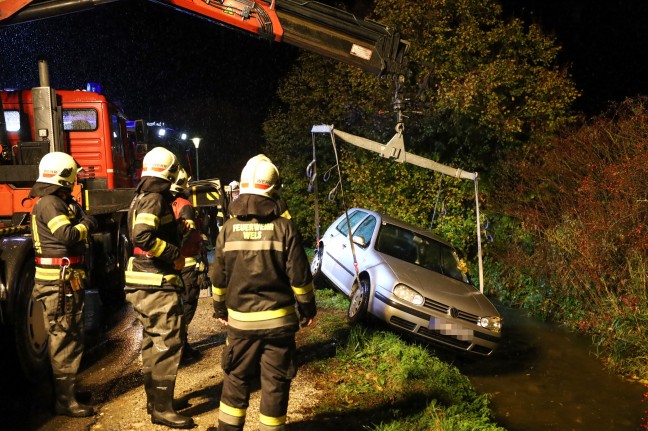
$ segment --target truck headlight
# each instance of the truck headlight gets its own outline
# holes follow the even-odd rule
[[[497,333],[501,332],[502,324],[502,319],[497,316],[492,316],[490,317],[482,317],[478,318],[477,325],[481,327],[485,328]]]
[[[424,297],[413,289],[403,284],[399,284],[395,286],[393,291],[394,295],[401,299],[416,305],[424,305]]]

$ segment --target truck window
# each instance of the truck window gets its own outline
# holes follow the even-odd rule
[[[20,116],[19,111],[15,110],[5,110],[4,113],[6,128],[7,132],[16,132],[20,131]]]
[[[96,109],[63,109],[63,122],[65,131],[93,131],[97,129],[97,121],[98,115]]]

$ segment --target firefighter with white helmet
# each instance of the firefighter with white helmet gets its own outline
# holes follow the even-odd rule
[[[179,273],[185,262],[180,250],[180,239],[176,221],[171,204],[173,200],[170,187],[178,179],[180,167],[174,154],[162,147],[156,147],[148,152],[143,159],[142,178],[128,212],[128,223],[130,236],[134,249],[126,269],[126,298],[133,306],[143,327],[142,350],[142,368],[147,399],[147,409],[153,423],[176,428],[191,428],[194,424],[192,418],[179,415],[172,406],[177,373],[182,353],[182,341],[184,337],[184,327],[181,293],[184,287]]]
[[[197,308],[202,278],[206,276],[208,262],[203,257],[203,237],[196,219],[195,211],[191,203],[184,195],[190,179],[185,169],[181,168],[177,178],[170,190],[174,196],[172,207],[182,235],[181,248],[181,253],[185,258],[185,264],[181,272],[184,288],[182,292],[184,321],[185,328],[184,332],[182,360],[189,360],[201,357],[200,352],[192,347],[187,340],[188,327],[194,316]]]
[[[80,167],[70,155],[62,152],[50,152],[42,158],[39,165],[39,176],[29,195],[39,198],[32,211],[31,224],[36,266],[33,299],[41,303],[48,332],[48,347],[54,380],[56,413],[74,417],[84,417],[94,415],[92,407],[79,403],[75,396],[77,374],[83,352],[83,325],[84,290],[86,286],[87,274],[84,262],[86,246],[91,234],[97,227],[97,222],[93,217],[86,215],[71,194]]]
[[[235,181],[230,182],[229,187],[230,185],[230,201],[233,201],[237,199],[240,193],[240,185],[238,181],[234,180]]]
[[[217,240],[215,259],[210,274],[213,285],[214,316],[227,327],[227,339],[221,362],[224,378],[218,421],[218,431],[242,431],[245,423],[251,384],[260,372],[261,390],[259,429],[283,431],[285,427],[290,385],[296,371],[296,357],[295,334],[300,325],[300,316],[304,325],[310,325],[316,314],[315,299],[310,268],[302,243],[300,234],[291,219],[284,217],[278,204],[280,183],[279,170],[266,156],[258,155],[249,160],[241,174],[241,194],[230,206],[233,218],[226,220]]]

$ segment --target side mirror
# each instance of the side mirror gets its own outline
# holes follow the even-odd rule
[[[368,244],[362,236],[356,236],[358,235],[354,236],[353,235],[352,241],[353,239],[353,243],[363,248],[365,248],[369,245]]]

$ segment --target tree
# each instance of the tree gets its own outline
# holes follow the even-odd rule
[[[544,137],[558,130],[571,119],[568,109],[578,94],[566,72],[558,67],[556,57],[559,50],[553,39],[545,36],[537,26],[526,27],[517,19],[505,22],[498,4],[489,0],[376,0],[374,19],[398,30],[411,43],[409,69],[399,89],[408,101],[405,105],[405,143],[408,151],[467,170],[478,171],[488,181],[497,170],[497,161],[509,151],[523,151],[530,146],[541,144]],[[393,135],[396,122],[392,107],[397,89],[393,80],[373,77],[357,69],[309,54],[303,54],[281,86],[279,93],[280,104],[266,122],[267,153],[282,160],[285,181],[290,190],[290,204],[297,206],[303,199],[307,180],[302,173],[311,156],[308,132],[313,124],[326,123],[348,132],[384,143]],[[340,144],[344,178],[350,201],[356,205],[369,206],[397,216],[405,214],[407,219],[421,225],[428,224],[435,201],[438,175],[407,166],[391,166],[383,159]],[[468,200],[472,201],[472,184],[452,186],[453,194],[448,199],[456,204],[443,222],[455,220],[443,233],[456,232],[456,238],[471,238],[475,229],[458,220],[474,220]],[[317,155],[323,165],[333,166],[332,151]],[[340,209],[329,203],[324,206],[324,213],[333,215]],[[312,215],[296,216],[299,223],[312,219]],[[308,203],[300,209],[310,211]],[[313,230],[304,225],[306,233]]]

